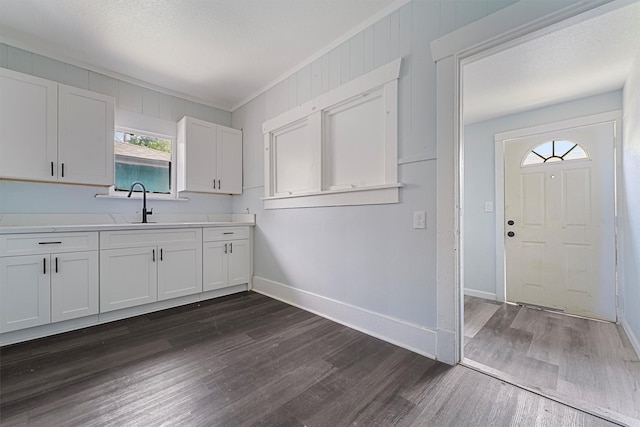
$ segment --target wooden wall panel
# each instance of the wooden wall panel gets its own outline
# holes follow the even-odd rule
[[[71,86],[87,90],[89,89],[89,71],[85,69],[77,67],[72,65],[66,64],[66,79],[65,83],[70,86]]]
[[[158,91],[120,80],[98,73],[24,50],[0,42],[0,67],[36,76],[67,85],[108,95],[115,98],[117,108],[147,116],[160,118],[165,120],[178,121],[185,115],[222,124],[227,126],[231,124],[231,113],[199,103],[177,97]]]
[[[64,63],[39,55],[33,55],[33,75],[39,77],[60,83],[66,83],[67,78],[66,75],[66,68]]]

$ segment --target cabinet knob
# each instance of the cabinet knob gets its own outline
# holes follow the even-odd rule
[[[516,234],[512,231],[510,231],[506,234],[510,237],[514,237],[515,235]]]

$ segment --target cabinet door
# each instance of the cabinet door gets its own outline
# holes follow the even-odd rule
[[[158,255],[155,247],[143,247],[141,248],[134,248],[107,250],[100,251],[100,311],[105,312],[140,305],[157,301],[157,263]]]
[[[32,255],[30,256],[21,256],[0,258],[0,332],[7,332],[50,323],[50,255]]]
[[[58,179],[63,182],[110,186],[114,184],[114,99],[108,96],[59,84],[58,117]]]
[[[223,288],[227,286],[227,255],[224,248],[228,248],[228,243],[222,242],[205,242],[203,245],[203,291],[208,291]]]
[[[162,245],[159,249],[158,274],[158,300],[163,300],[198,293],[202,292],[202,245],[199,243],[188,243],[186,244],[178,244]]]
[[[222,126],[218,126],[217,133],[217,176],[220,181],[219,192],[227,194],[241,194],[242,192],[242,131]]]
[[[57,175],[57,84],[49,81],[0,68],[0,177],[5,178],[45,181],[56,181]]]
[[[248,240],[236,240],[228,243],[227,266],[227,282],[229,286],[247,283],[249,282],[250,267],[249,263],[250,259],[249,254],[249,244]]]
[[[179,170],[178,191],[209,192],[215,192],[214,185],[217,189],[217,181],[213,183],[217,173],[215,160],[216,152],[216,124],[191,118],[185,117],[179,122],[178,151],[178,166]]]
[[[98,251],[51,254],[51,318],[52,322],[62,321],[98,313]]]

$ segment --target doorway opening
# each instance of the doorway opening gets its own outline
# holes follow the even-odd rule
[[[551,141],[552,153],[543,160],[561,158],[565,153],[554,153],[554,141],[572,141],[576,139],[552,133],[542,136],[548,129],[526,128],[533,123],[551,123],[619,110],[622,106],[620,89],[584,94],[580,97],[558,99],[555,104],[533,106],[508,113],[510,121],[498,127],[496,117],[477,120],[473,130],[465,122],[468,114],[477,114],[464,103],[468,87],[465,74],[471,71],[473,62],[490,57],[537,37],[531,33],[521,40],[512,39],[500,47],[495,45],[457,57],[459,113],[458,126],[459,151],[453,154],[461,160],[457,183],[459,190],[459,269],[461,326],[460,347],[462,363],[587,412],[624,423],[633,423],[640,418],[640,395],[634,387],[640,380],[640,363],[621,326],[612,322],[617,321],[615,279],[616,246],[615,239],[615,212],[611,217],[613,244],[606,243],[609,264],[613,264],[613,279],[603,280],[599,270],[589,272],[598,279],[586,285],[582,279],[575,280],[567,287],[573,294],[563,296],[572,304],[579,294],[593,293],[590,284],[609,283],[608,303],[596,297],[596,309],[603,309],[605,314],[563,306],[562,310],[582,316],[586,315],[609,321],[605,322],[520,306],[506,301],[553,307],[558,295],[538,303],[516,296],[505,287],[509,272],[507,256],[509,230],[518,238],[528,230],[509,229],[505,199],[510,197],[503,185],[501,200],[496,183],[505,177],[504,155],[507,142],[521,142],[521,151],[515,154],[519,189],[525,184],[531,199],[537,193],[538,205],[528,203],[526,213],[547,213],[547,205],[560,205],[554,215],[567,214],[561,209],[572,208],[575,220],[582,214],[582,224],[574,220],[576,233],[585,234],[585,214],[592,214],[593,193],[584,186],[594,183],[593,176],[577,164],[591,162],[595,153],[583,144],[573,144],[587,154],[587,158],[573,159],[571,168],[559,167],[560,160],[551,160],[544,167],[526,160],[539,147]],[[577,242],[568,240],[552,249],[529,239],[520,257],[531,262],[522,263],[514,276],[528,278],[523,285],[535,285],[538,276],[538,296],[546,297],[540,260],[551,253],[556,261],[556,278],[568,275],[561,267],[587,272],[599,263],[599,249],[589,249],[588,241]],[[616,169],[610,175],[613,182],[610,189],[599,192],[614,199],[609,205],[614,211]],[[620,112],[615,112],[605,122],[614,123],[616,138],[620,136]],[[541,188],[549,189],[564,198],[541,199]],[[523,225],[522,206],[528,199],[516,201],[521,210],[513,226]],[[484,100],[488,110],[503,100],[497,97]],[[485,180],[466,176],[482,167]],[[524,118],[523,113],[533,111],[539,116],[533,120]],[[488,183],[494,194],[486,195],[480,187]],[[560,129],[575,128],[585,123],[565,124]],[[524,142],[524,137],[539,135],[540,140]],[[483,140],[483,148],[471,145],[478,137]],[[474,222],[470,214],[474,208],[481,213]],[[543,183],[553,180],[562,184],[552,188]],[[529,133],[514,134],[510,129],[528,129]],[[523,223],[531,227],[534,218],[530,214]],[[502,147],[500,160],[494,147],[499,143]],[[557,238],[558,230],[547,230],[551,237]],[[567,193],[567,186],[580,191]],[[512,97],[519,98],[520,92],[511,92]],[[612,150],[612,166],[617,153]],[[553,31],[547,28],[540,37]],[[542,65],[544,60],[534,59]]]

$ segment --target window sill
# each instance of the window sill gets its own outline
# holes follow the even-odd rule
[[[181,197],[176,197],[172,195],[163,195],[159,194],[147,193],[146,199],[149,201],[172,201],[185,202],[190,199]],[[128,198],[126,193],[121,195],[113,194],[96,194],[95,196],[96,198],[115,199],[133,199],[138,200],[142,199],[141,193],[134,192],[130,198]]]
[[[400,183],[374,186],[349,188],[337,190],[329,190],[318,192],[293,194],[284,196],[267,197],[263,198],[265,209],[276,209],[297,208],[316,207],[339,206],[369,205],[376,204],[390,204],[399,202],[399,189],[404,185]]]

